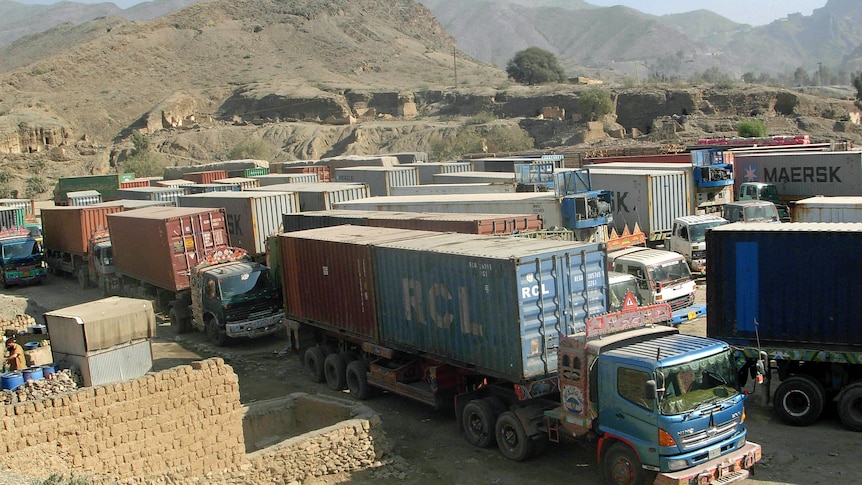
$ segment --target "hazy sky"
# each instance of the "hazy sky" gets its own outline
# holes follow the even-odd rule
[[[801,13],[806,16],[811,15],[814,8],[820,8],[826,5],[827,0],[715,0],[711,1],[703,0],[585,0],[590,4],[602,6],[622,5],[630,7],[649,14],[658,15],[687,12],[702,9],[710,10],[736,22],[749,24],[755,26],[764,25],[793,13]]]

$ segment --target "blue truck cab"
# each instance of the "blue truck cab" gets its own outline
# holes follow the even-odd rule
[[[44,261],[42,245],[31,235],[30,231],[24,228],[14,228],[0,231],[0,260],[2,275],[0,283],[4,288],[14,285],[25,285],[43,283],[47,278],[47,269]]]

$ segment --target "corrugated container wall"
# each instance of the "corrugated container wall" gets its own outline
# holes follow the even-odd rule
[[[8,207],[21,208],[25,211],[25,216],[30,216],[35,215],[35,205],[33,199],[14,199],[9,198],[5,199],[0,199],[0,207]]]
[[[320,165],[292,165],[282,164],[277,172],[283,174],[316,174],[319,182],[332,182],[331,170],[328,166]]]
[[[560,335],[584,330],[586,318],[605,312],[607,291],[606,254],[601,245],[545,240],[440,233],[436,236],[412,238],[394,242],[374,244],[373,255],[381,339],[384,346],[408,352],[414,352],[514,382],[521,382],[554,374],[557,370],[556,358]]]
[[[153,369],[153,358],[152,345],[149,339],[132,341],[116,345],[111,348],[89,352],[83,355],[66,354],[53,349],[52,353],[55,361],[64,362],[79,369],[84,386],[92,387],[121,382],[144,376]]]
[[[12,228],[23,227],[25,222],[25,216],[24,209],[20,207],[0,207],[0,229],[8,229]]]
[[[259,183],[261,187],[272,185],[290,183],[314,183],[323,182],[319,178],[317,173],[279,173],[277,174],[270,174],[254,177]]]
[[[168,180],[164,180],[156,181],[155,186],[162,187],[176,187],[180,186],[191,185],[195,183],[189,180],[179,179],[170,179]]]
[[[433,174],[433,183],[457,184],[464,183],[515,183],[515,173],[500,173],[490,172],[469,171],[465,172],[443,173]]]
[[[194,182],[196,184],[211,184],[214,180],[228,178],[227,170],[210,170],[212,171],[189,172],[182,174],[181,178]]]
[[[295,192],[299,195],[300,211],[317,211],[334,209],[338,203],[367,198],[369,195],[367,186],[363,184],[339,183],[329,182],[331,183],[303,184],[278,184],[252,189],[248,191],[270,191]]]
[[[390,196],[432,195],[474,194],[482,193],[511,193],[516,191],[515,184],[491,183],[457,184],[432,184],[425,185],[418,185],[399,187],[390,187]]]
[[[848,196],[846,197],[813,197],[797,201],[793,207],[792,222],[862,222],[862,196],[856,197]]]
[[[241,190],[241,186],[234,184],[228,184],[210,183],[208,184],[195,184],[185,185],[181,187],[185,195],[216,192],[236,192]]]
[[[217,208],[225,208],[227,225],[232,245],[246,250],[252,255],[266,254],[266,241],[269,236],[278,234],[283,215],[299,212],[299,199],[295,193],[279,192],[244,192],[231,192],[209,193],[183,196],[179,200],[180,207]]]
[[[162,207],[150,207],[109,215],[108,220],[115,266],[118,273],[130,276],[170,291],[177,291],[188,288],[190,270],[215,251],[230,245],[224,209],[205,209]]]
[[[339,168],[334,170],[335,182],[362,183],[368,185],[370,196],[385,196],[392,195],[389,190],[393,187],[412,186],[419,184],[418,175],[418,169],[414,166],[399,166],[395,167],[363,167]]]
[[[762,182],[775,184],[780,198],[786,202],[819,195],[830,196],[862,196],[862,151],[841,151],[839,152],[789,152],[758,154],[734,152],[734,193],[739,194],[739,185],[743,182]]]
[[[136,178],[131,180],[120,182],[120,188],[146,187],[151,187],[151,179],[147,178]]]
[[[171,201],[138,200],[132,199],[117,199],[117,200],[105,202],[91,206],[92,207],[118,206],[127,210],[138,209],[138,208],[159,206],[163,207],[168,206],[174,206],[175,204]]]
[[[251,168],[232,170],[227,171],[229,179],[234,177],[243,178],[250,178],[270,173],[269,167],[254,167],[256,168]]]
[[[514,214],[466,214],[368,211],[335,210],[311,212],[284,215],[282,219],[285,232],[335,226],[345,224],[442,232],[456,232],[468,234],[500,235],[523,231],[529,231],[542,229],[543,224],[540,216],[533,214],[522,215]]]
[[[759,346],[782,346],[825,351],[862,350],[862,284],[858,281],[862,263],[862,223],[793,223],[789,224],[735,223],[714,228],[707,232],[707,258],[709,262],[707,277],[707,335],[736,344]]]
[[[123,211],[123,206],[117,205],[113,206],[61,207],[41,208],[41,217],[44,248],[61,251],[79,255],[87,255],[89,239],[95,231],[108,229],[107,215]]]
[[[72,206],[88,206],[100,203],[102,202],[102,196],[98,191],[92,190],[84,190],[86,191],[68,192],[67,195],[67,205]]]
[[[173,187],[138,187],[118,190],[118,194],[121,199],[142,200],[146,200],[168,202],[172,205],[175,205],[178,198],[186,192],[179,186]]]
[[[151,338],[155,336],[155,316],[152,302],[147,300],[114,296],[98,300],[46,312],[44,316],[49,333],[54,340],[52,344],[52,351],[84,356],[88,352],[105,349],[133,340]]]
[[[214,184],[237,185],[240,187],[240,190],[245,190],[251,188],[260,187],[260,181],[254,178],[234,177],[229,177],[229,178],[214,180],[213,182]]]
[[[418,175],[419,183],[423,185],[435,183],[434,178],[434,174],[468,172],[473,171],[473,164],[470,162],[442,162],[438,163],[418,163],[414,165],[418,171]]]

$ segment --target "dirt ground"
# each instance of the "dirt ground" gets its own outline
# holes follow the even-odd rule
[[[566,444],[549,446],[545,453],[524,463],[512,462],[502,457],[496,449],[478,449],[467,444],[456,428],[454,416],[450,413],[434,410],[399,396],[385,394],[365,403],[380,413],[386,433],[393,448],[394,463],[381,470],[327,477],[304,484],[323,485],[350,483],[362,485],[375,483],[434,484],[480,484],[517,485],[536,483],[577,483],[583,485],[599,485],[601,481],[593,444]],[[763,445],[763,460],[747,483],[766,485],[788,484],[799,485],[853,483],[862,478],[862,461],[857,458],[862,452],[860,435],[842,428],[833,408],[814,426],[803,428],[790,427],[779,422],[766,405],[762,386],[752,394],[746,410],[749,439]],[[160,370],[211,356],[221,356],[239,374],[241,398],[244,403],[281,396],[293,392],[316,393],[349,397],[349,393],[335,393],[322,384],[311,383],[304,375],[297,356],[287,350],[287,340],[275,338],[239,342],[225,348],[217,348],[209,344],[202,333],[175,335],[164,316],[160,314],[154,346],[154,370]],[[0,319],[25,312],[40,320],[42,312],[100,298],[101,294],[95,289],[81,290],[73,280],[54,277],[46,285],[6,290],[0,298]],[[681,325],[681,332],[705,335],[705,318]],[[699,300],[705,300],[705,286],[699,286]]]

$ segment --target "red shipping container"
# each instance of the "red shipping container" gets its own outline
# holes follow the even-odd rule
[[[87,255],[89,241],[96,230],[104,230],[108,228],[107,214],[122,212],[124,208],[120,205],[114,206],[74,206],[52,207],[41,209],[41,219],[43,234],[43,244],[46,249],[61,251],[81,256]]]
[[[189,276],[192,269],[214,252],[229,246],[229,240],[224,209],[164,207],[148,207],[111,215],[108,219],[108,227],[111,235],[114,263],[118,273],[135,278],[169,291],[178,291],[190,287]]]
[[[120,188],[151,187],[151,180],[144,178],[138,178],[127,181],[121,182]]]
[[[443,232],[454,232],[467,234],[490,235],[504,235],[519,232],[540,230],[544,227],[541,216],[537,214],[514,215],[492,214],[405,213],[395,213],[403,216],[399,218],[377,218],[373,216],[368,217],[368,226]]]
[[[183,174],[182,178],[193,182],[197,184],[208,184],[212,183],[216,180],[228,178],[228,173],[224,170],[214,170],[210,171],[192,172]]]
[[[678,154],[646,155],[640,156],[599,157],[585,159],[583,165],[586,166],[596,164],[619,162],[642,163],[691,163],[692,157],[691,153],[680,153]]]
[[[318,180],[321,182],[331,182],[331,170],[329,166],[317,165],[304,165],[306,166],[284,167],[280,173],[313,173],[318,175]]]

